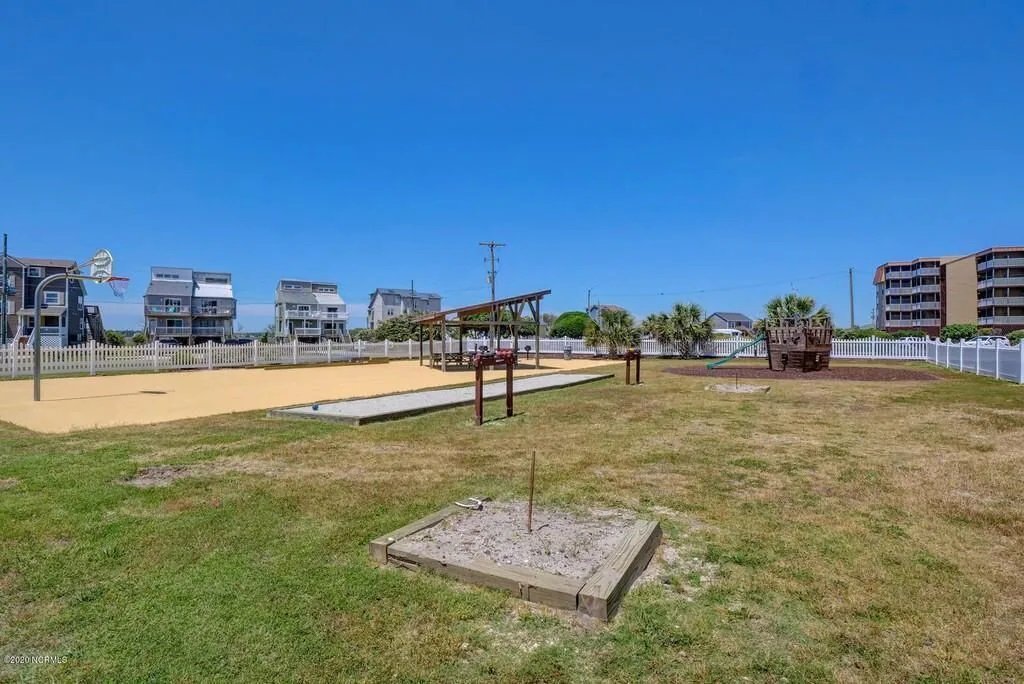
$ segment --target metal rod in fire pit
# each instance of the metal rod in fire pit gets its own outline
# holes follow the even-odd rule
[[[527,516],[527,527],[528,533],[532,533],[532,519],[534,492],[536,456],[536,451],[534,450],[532,454],[531,463],[529,483],[529,494]]]

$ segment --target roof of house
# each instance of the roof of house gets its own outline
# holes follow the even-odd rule
[[[169,296],[186,297],[192,295],[193,285],[192,280],[151,280],[145,292],[146,296]]]
[[[68,269],[76,268],[77,264],[74,260],[62,259],[32,258],[28,257],[19,257],[18,260],[26,266],[56,267]]]
[[[197,282],[193,296],[203,298],[215,298],[230,299],[234,297],[233,292],[233,287],[229,284],[217,283]]]
[[[343,299],[336,293],[324,293],[314,292],[313,296],[318,304],[323,305],[335,305],[340,306],[344,305]]]
[[[725,320],[740,321],[752,321],[752,319],[744,314],[735,312],[716,312],[711,313],[709,317],[719,317]]]
[[[435,299],[441,299],[440,294],[408,289],[390,288],[377,288],[374,292],[369,295],[371,299],[378,294],[387,294],[396,295],[404,297],[409,297],[413,296],[422,298]]]
[[[302,304],[314,306],[317,304],[317,300],[311,292],[307,290],[278,290],[275,297],[275,301],[279,303],[294,304]]]

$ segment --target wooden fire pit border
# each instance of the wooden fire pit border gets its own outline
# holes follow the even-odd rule
[[[659,522],[637,521],[602,566],[587,580],[566,577],[526,567],[498,565],[484,558],[465,563],[447,562],[412,552],[399,543],[402,539],[435,525],[452,515],[465,510],[457,506],[451,505],[369,542],[369,553],[379,565],[393,564],[413,570],[424,569],[475,585],[506,591],[516,597],[560,609],[575,610],[592,617],[606,621],[613,617],[629,587],[647,566],[661,540],[662,533]]]

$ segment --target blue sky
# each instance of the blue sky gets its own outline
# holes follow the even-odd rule
[[[1021,219],[1024,97],[1024,5],[1018,2],[720,3],[478,2],[5,3],[0,9],[0,219],[14,254],[82,258],[101,245],[115,252],[119,271],[134,279],[125,305],[105,307],[109,326],[141,326],[141,297],[151,264],[233,271],[243,327],[252,331],[267,324],[274,287],[279,276],[337,280],[361,325],[368,293],[378,285],[440,291],[451,306],[487,298],[483,240],[502,240],[499,295],[550,287],[549,312],[583,307],[589,287],[595,301],[625,305],[639,316],[688,299],[711,309],[757,313],[767,298],[794,288],[829,305],[848,322],[846,269],[854,266],[858,323],[867,322],[873,302],[871,269],[881,261],[1024,242]],[[95,300],[112,299],[94,286]]]

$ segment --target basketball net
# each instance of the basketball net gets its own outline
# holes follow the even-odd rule
[[[112,276],[106,281],[114,295],[116,297],[120,299],[124,299],[128,288],[129,279],[125,277],[120,277]]]

